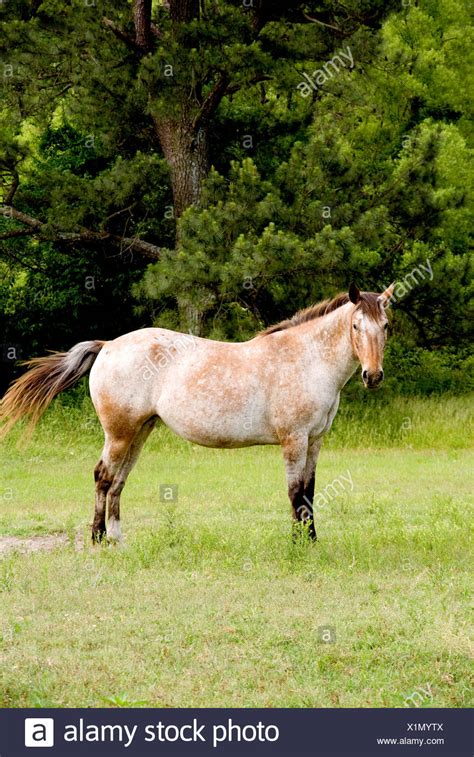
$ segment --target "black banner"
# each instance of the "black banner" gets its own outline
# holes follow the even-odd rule
[[[114,755],[184,757],[211,755],[268,755],[286,757],[299,755],[319,757],[366,757],[386,755],[417,755],[439,757],[472,757],[472,711],[460,709],[408,709],[287,709],[211,709],[191,710],[153,709],[34,709],[0,710],[0,757],[18,757],[32,754],[30,749],[45,748],[45,754],[64,757],[82,755],[93,757]]]

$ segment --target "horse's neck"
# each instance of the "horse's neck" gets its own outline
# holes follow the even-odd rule
[[[331,378],[339,392],[355,372],[358,362],[354,355],[350,333],[351,325],[350,316],[352,305],[348,303],[335,310],[327,315],[313,321],[312,338],[330,373]]]

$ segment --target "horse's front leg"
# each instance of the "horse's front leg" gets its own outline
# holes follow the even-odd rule
[[[286,470],[288,489],[288,494],[291,504],[294,524],[302,523],[307,526],[310,537],[315,539],[313,516],[312,500],[305,495],[305,491],[310,492],[311,485],[310,481],[305,482],[308,453],[308,436],[291,434],[284,438],[281,443],[282,447]],[[314,493],[314,482],[313,484],[313,495]]]
[[[314,520],[313,507],[315,484],[316,467],[317,461],[322,444],[323,438],[321,437],[309,443],[308,448],[304,476],[304,485],[303,500],[308,509],[309,520],[308,524],[309,534],[313,541],[317,539]]]

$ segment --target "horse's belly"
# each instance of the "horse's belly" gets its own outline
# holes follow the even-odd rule
[[[229,449],[247,447],[258,445],[277,444],[278,442],[276,438],[269,434],[255,435],[250,435],[232,434],[226,433],[222,430],[214,430],[207,428],[203,428],[198,430],[190,428],[183,428],[183,424],[173,424],[165,420],[166,425],[175,433],[189,442],[203,446],[213,448],[225,448]]]
[[[249,421],[246,426],[246,422],[228,415],[214,416],[214,414],[204,416],[194,413],[190,416],[184,416],[172,410],[160,409],[160,416],[163,422],[174,432],[188,441],[208,447],[231,448],[250,446],[261,444],[274,444],[279,442],[269,429],[253,427]]]
[[[218,393],[202,395],[196,391],[192,396],[179,392],[177,385],[173,391],[163,393],[159,401],[157,411],[159,416],[168,427],[180,436],[194,443],[210,447],[234,448],[262,444],[273,444],[278,443],[276,435],[265,420],[264,409],[250,399],[242,398],[240,402],[227,402]]]

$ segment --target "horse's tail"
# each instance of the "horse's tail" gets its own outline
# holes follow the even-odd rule
[[[24,362],[30,369],[20,377],[12,383],[0,404],[0,422],[6,421],[0,429],[0,438],[4,437],[19,420],[26,417],[30,419],[28,430],[32,432],[38,421],[55,396],[72,385],[89,371],[105,342],[97,340],[78,343],[67,352],[54,352],[49,356],[32,359]]]

